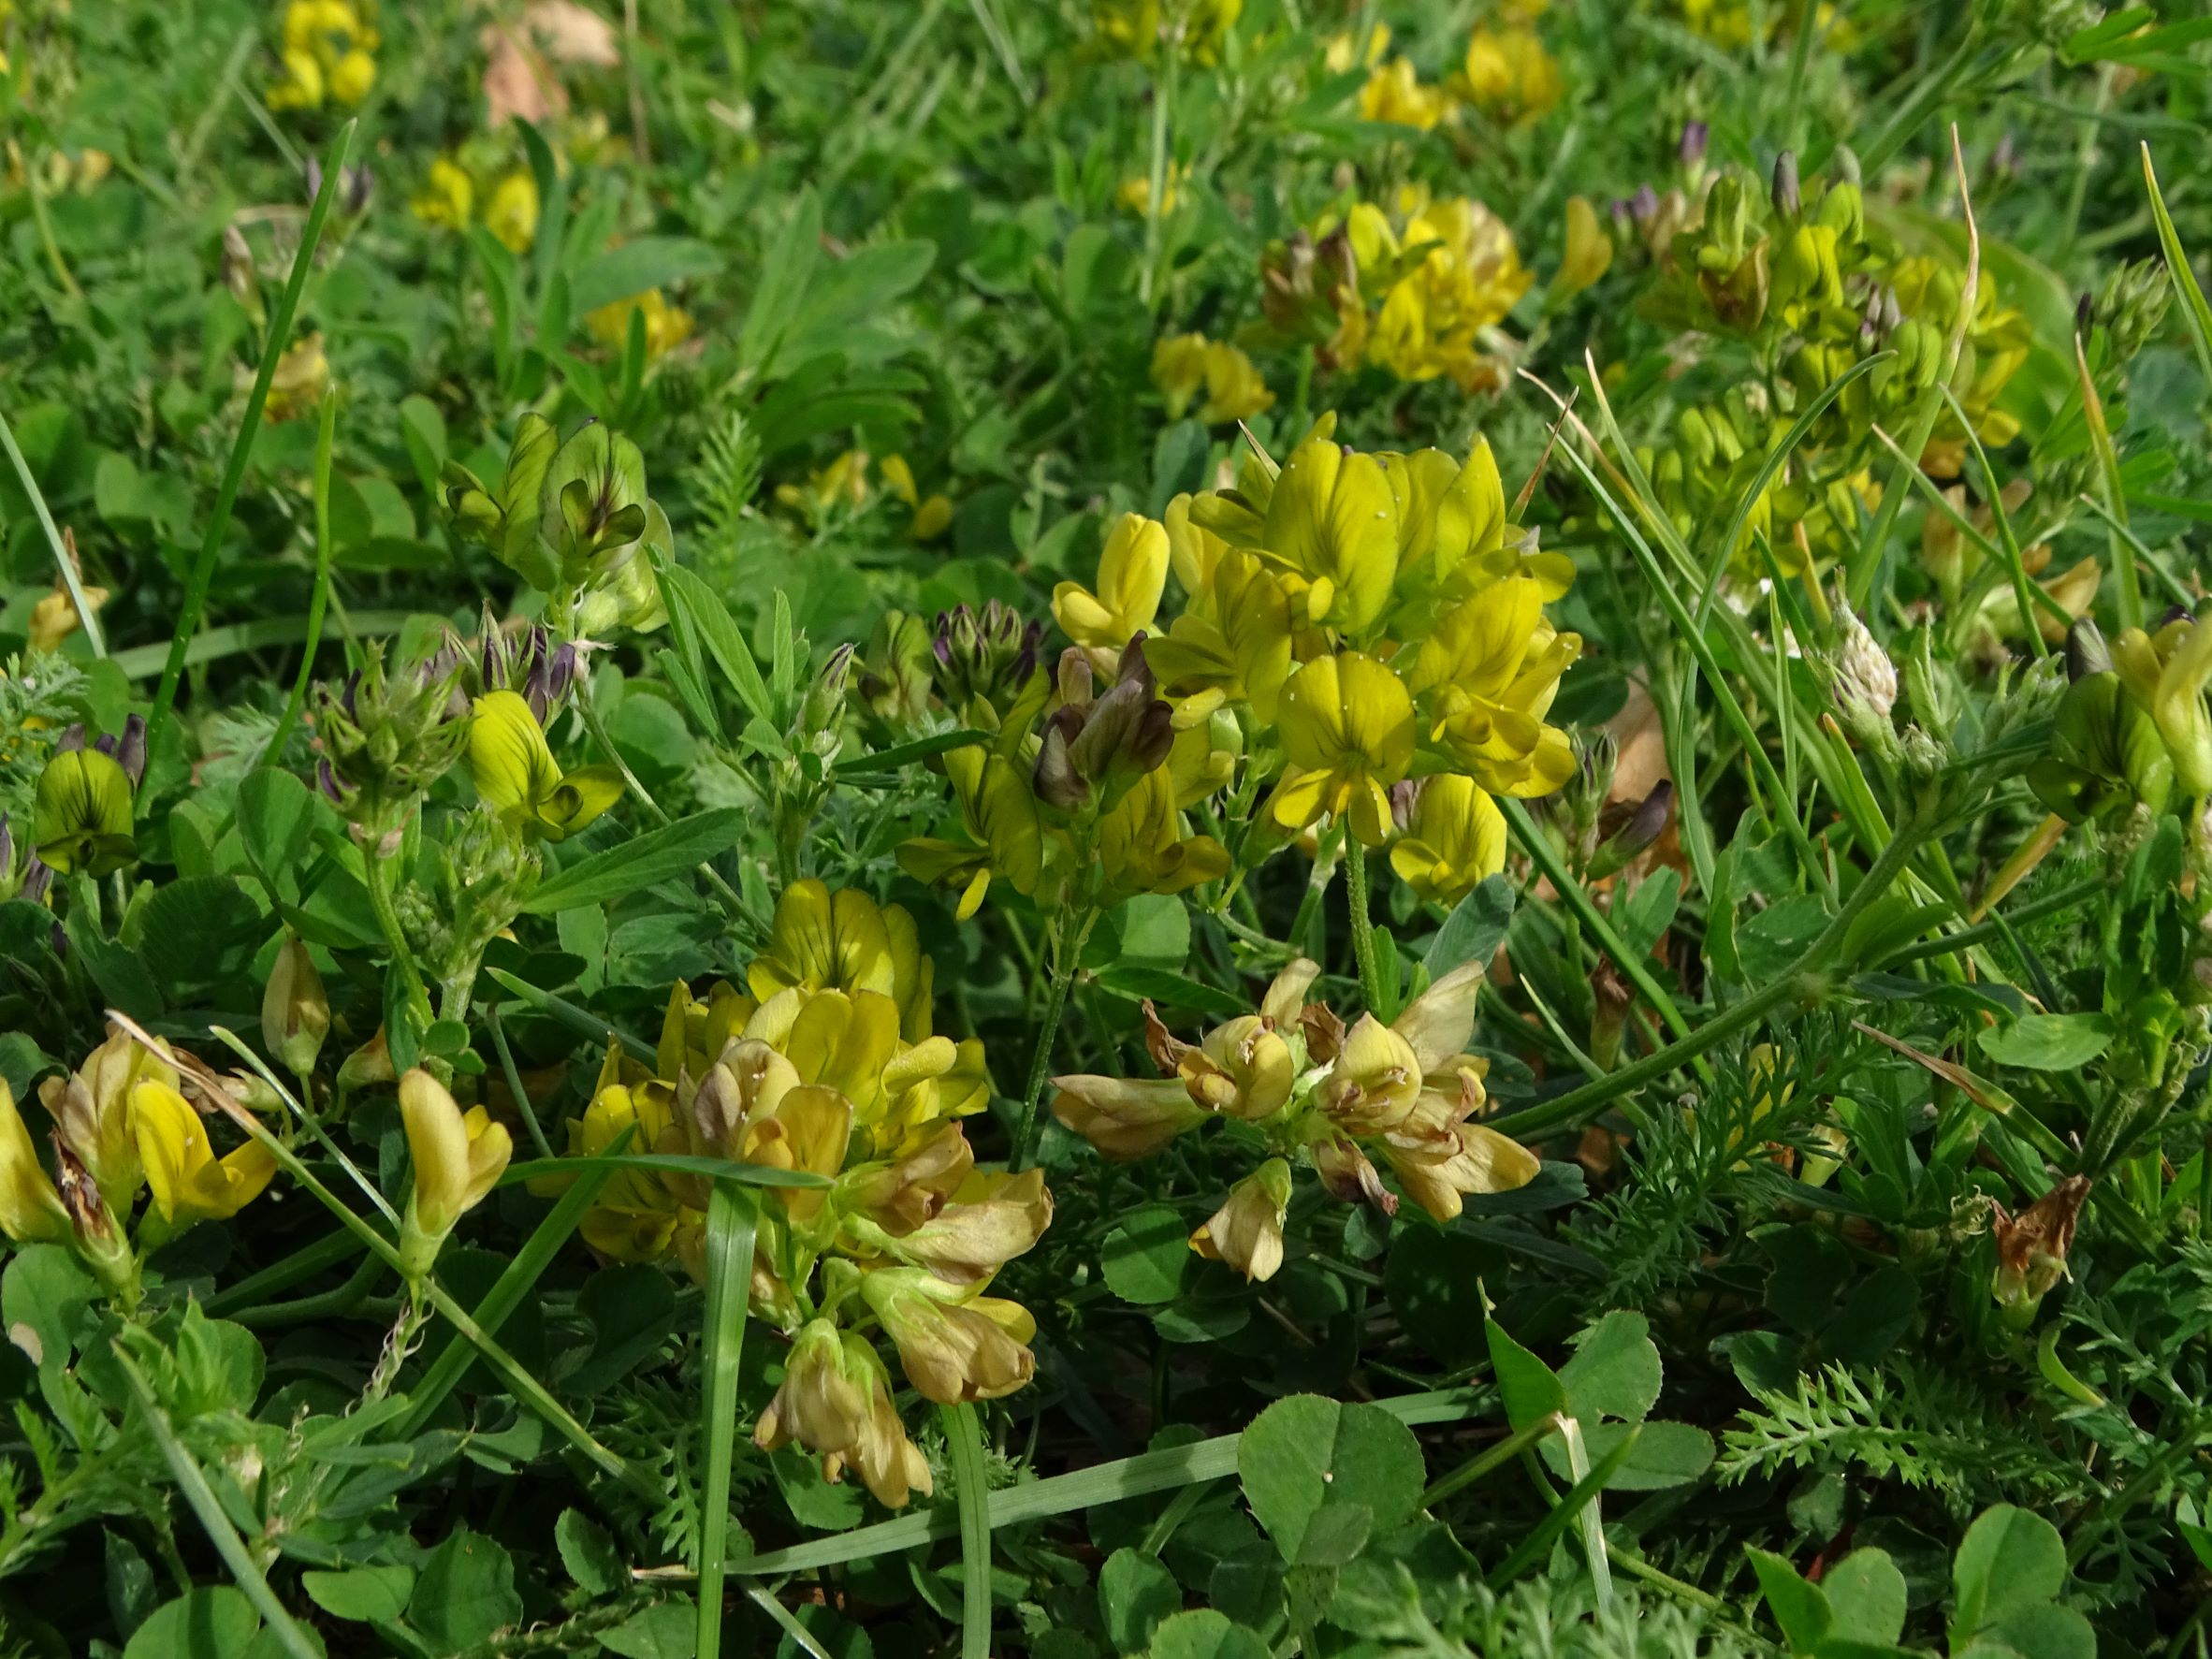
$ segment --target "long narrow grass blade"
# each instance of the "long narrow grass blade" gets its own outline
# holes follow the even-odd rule
[[[2143,599],[2132,549],[2120,533],[2127,526],[2124,491],[2117,451],[2086,358],[2082,339],[2075,335],[2074,354],[2085,420],[2097,466],[2103,504],[2108,518],[2108,539],[2114,571],[2118,579],[2118,614],[2122,628],[2140,628],[2144,622]]]
[[[2142,167],[2153,214],[2170,281],[2182,303],[2182,309],[2202,370],[2208,384],[2212,384],[2212,305],[2208,305],[2167,208],[2152,163],[2147,142],[2141,146]]]
[[[602,1165],[583,1171],[554,1205],[473,1312],[473,1317],[487,1333],[495,1334],[535,1285],[613,1173],[613,1166]],[[466,1344],[450,1338],[443,1349],[434,1356],[418,1382],[408,1390],[409,1410],[399,1430],[400,1438],[411,1439],[424,1431],[439,1406],[466,1372],[473,1357]],[[635,1125],[625,1126],[610,1149],[618,1153],[634,1134]]]
[[[350,119],[336,136],[324,161],[322,178],[306,220],[286,284],[270,316],[261,361],[245,406],[211,515],[191,575],[148,722],[150,742],[171,710],[190,644],[200,619],[216,561],[261,422],[268,395],[279,361],[288,344],[292,327],[359,122]]]
[[[75,607],[95,658],[107,656],[104,635],[83,588],[80,575],[65,539],[57,528],[37,484],[5,416],[0,415],[0,444],[4,446],[20,483],[43,531],[62,583]]]
[[[972,1404],[939,1408],[952,1459],[962,1548],[962,1659],[991,1659],[991,1528],[982,1443],[978,1415]]]
[[[119,1344],[114,1345],[115,1359],[128,1382],[147,1425],[183,1495],[240,1590],[293,1659],[320,1659],[320,1650],[306,1637],[270,1588],[190,1451],[182,1444],[142,1372]]]
[[[702,1435],[706,1456],[698,1543],[697,1659],[719,1659],[723,1618],[723,1587],[728,1566],[725,1551],[736,1422],[736,1395],[753,1263],[758,1211],[757,1197],[746,1186],[724,1183],[714,1186],[709,1201],[706,1236],[706,1375],[702,1392]]]
[[[1640,1425],[1631,1426],[1611,1451],[1596,1466],[1582,1473],[1583,1464],[1576,1463],[1579,1477],[1564,1497],[1538,1522],[1486,1580],[1493,1590],[1506,1586],[1544,1556],[1567,1526],[1588,1513],[1594,1517],[1596,1500],[1614,1473],[1621,1467],[1640,1433]],[[1589,1555],[1594,1577],[1605,1590],[1601,1600],[1609,1599],[1609,1577],[1606,1576],[1604,1545],[1601,1532]],[[1570,1452],[1580,1446],[1579,1434],[1569,1434]]]

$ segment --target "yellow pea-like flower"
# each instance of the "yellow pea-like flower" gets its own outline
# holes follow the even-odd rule
[[[1277,787],[1270,810],[1284,828],[1301,829],[1327,812],[1345,819],[1354,836],[1366,846],[1382,846],[1392,827],[1388,791],[1406,775],[1418,739],[1413,705],[1405,685],[1389,665],[1356,651],[1308,662],[1288,681],[1279,710],[1279,734],[1292,765]]]
[[[58,1193],[41,1163],[7,1084],[0,1079],[0,1232],[17,1243],[66,1242],[74,1236],[73,1225]]]
[[[471,220],[474,203],[474,186],[469,173],[449,157],[442,155],[432,159],[423,185],[411,199],[410,210],[423,223],[457,230],[465,228]]]
[[[897,986],[896,965],[884,913],[867,893],[855,889],[830,890],[820,880],[808,879],[793,883],[779,899],[767,948],[751,964],[747,974],[753,996],[763,1002],[793,986],[894,995]]]
[[[1252,1282],[1263,1282],[1273,1277],[1284,1260],[1284,1226],[1292,1188],[1291,1168],[1284,1158],[1273,1157],[1235,1185],[1222,1206],[1189,1236],[1189,1249],[1202,1257],[1222,1261]]]
[[[164,1222],[175,1227],[204,1219],[227,1219],[265,1189],[278,1166],[274,1155],[256,1139],[217,1159],[200,1116],[177,1089],[155,1080],[137,1084],[130,1095],[131,1114],[140,1159],[154,1205]]]
[[[413,1161],[415,1181],[401,1244],[401,1256],[413,1272],[426,1272],[444,1238],[465,1213],[484,1200],[506,1168],[512,1154],[511,1137],[480,1104],[463,1113],[449,1092],[433,1076],[418,1068],[408,1071],[399,1082],[400,1109]]]
[[[51,757],[40,776],[34,799],[35,847],[41,860],[60,874],[84,873],[98,879],[122,868],[136,860],[131,786],[127,774],[113,757],[90,748],[64,751]]]
[[[500,690],[476,700],[469,735],[470,766],[480,798],[506,822],[556,843],[586,827],[620,798],[624,787],[619,773],[610,765],[588,765],[563,775],[527,701],[517,693]]]
[[[1293,601],[1302,599],[1302,621],[1357,637],[1378,620],[1388,604],[1397,571],[1399,527],[1397,502],[1382,460],[1371,454],[1346,453],[1329,437],[1316,435],[1301,443],[1282,468],[1268,504],[1262,535],[1265,552],[1293,576]]]
[[[1472,778],[1440,774],[1422,782],[1405,834],[1391,847],[1390,861],[1394,872],[1422,899],[1446,905],[1455,904],[1483,880],[1504,869],[1506,826],[1493,799]]]
[[[1443,122],[1449,104],[1442,88],[1422,84],[1410,59],[1401,57],[1375,69],[1360,94],[1359,107],[1361,119],[1369,122],[1393,124],[1428,132]]]
[[[1536,120],[1557,106],[1563,89],[1558,66],[1535,31],[1516,26],[1502,30],[1477,29],[1470,37],[1463,65],[1467,99],[1483,111],[1513,124]]]
[[[1170,546],[1164,525],[1131,512],[1124,515],[1110,532],[1100,555],[1096,593],[1072,580],[1057,584],[1052,599],[1053,615],[1071,640],[1090,650],[1116,655],[1137,633],[1151,628],[1161,602],[1170,562]]]
[[[511,251],[518,254],[529,249],[534,240],[542,209],[535,181],[527,170],[508,173],[496,186],[485,210],[484,222],[494,237]]]
[[[1565,234],[1563,262],[1550,287],[1553,299],[1564,299],[1591,286],[1602,277],[1610,266],[1613,251],[1611,240],[1600,223],[1594,208],[1588,198],[1578,195],[1567,201],[1564,218]]]

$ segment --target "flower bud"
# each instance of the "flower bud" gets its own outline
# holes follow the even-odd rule
[[[1778,155],[1773,170],[1770,187],[1770,199],[1776,211],[1784,217],[1795,218],[1802,211],[1802,205],[1797,163],[1794,152],[1785,150]]]
[[[287,931],[271,970],[260,1012],[264,1048],[292,1072],[304,1077],[313,1070],[330,1025],[330,1011],[326,991],[306,943]]]
[[[2091,1187],[2090,1178],[2077,1174],[2061,1181],[2016,1219],[2000,1205],[1992,1204],[1998,1263],[1990,1288],[2005,1323],[2017,1331],[2032,1322],[2044,1296],[2069,1273],[2067,1259],[2079,1214]]]

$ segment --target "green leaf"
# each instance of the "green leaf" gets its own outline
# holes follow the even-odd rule
[[[153,889],[134,919],[137,947],[142,960],[158,983],[174,993],[179,987],[217,982],[243,971],[270,930],[260,909],[235,877],[213,876],[175,880]]]
[[[1238,1469],[1247,1502],[1288,1564],[1306,1562],[1309,1537],[1320,1561],[1342,1560],[1347,1518],[1319,1519],[1325,1509],[1356,1505],[1368,1512],[1361,1536],[1385,1535],[1404,1522],[1417,1510],[1426,1474],[1419,1443],[1404,1423],[1373,1404],[1342,1403],[1316,1395],[1294,1395],[1268,1406],[1244,1433],[1238,1448]]]
[[[725,808],[703,811],[645,834],[604,851],[588,856],[539,885],[523,908],[528,913],[547,914],[583,906],[599,906],[679,876],[737,844],[751,815],[742,808]]]
[[[687,238],[648,236],[634,239],[589,258],[573,276],[570,291],[571,312],[579,317],[615,302],[689,279],[712,274],[722,268],[721,255],[708,243]]]
[[[1525,1429],[1550,1414],[1572,1415],[1568,1393],[1557,1375],[1536,1357],[1512,1338],[1493,1320],[1486,1325],[1489,1352],[1513,1429]]]
[[[592,1597],[609,1595],[628,1584],[628,1573],[613,1538],[603,1527],[577,1509],[570,1508],[563,1511],[555,1525],[555,1542],[564,1566],[578,1587]]]
[[[1156,1633],[1150,1651],[1151,1659],[1271,1659],[1270,1646],[1256,1633],[1236,1623],[1219,1612],[1208,1608],[1176,1614],[1163,1622]]]
[[[1975,1635],[1974,1648],[1994,1647],[2002,1652],[2019,1655],[2021,1659],[2096,1659],[2098,1645],[2094,1629],[2081,1613],[2070,1608],[2047,1605],[2021,1608],[1984,1625]]]
[[[750,714],[773,727],[780,726],[776,703],[743,634],[720,597],[700,577],[685,567],[670,565],[660,573],[663,591],[674,612],[680,606],[683,617],[696,629],[701,645],[721,669],[727,683]]]
[[[676,1290],[668,1273],[656,1267],[615,1264],[592,1275],[576,1294],[576,1310],[592,1323],[594,1342],[587,1357],[560,1382],[563,1393],[587,1397],[605,1390],[659,1349],[676,1328]]]
[[[1098,1594],[1100,1615],[1110,1642],[1117,1653],[1138,1653],[1149,1646],[1160,1623],[1182,1608],[1183,1594],[1172,1574],[1156,1556],[1125,1547],[1113,1552],[1099,1574]]]
[[[644,1609],[611,1630],[601,1632],[598,1638],[604,1650],[627,1659],[691,1659],[696,1651],[694,1634],[697,1613],[691,1598],[680,1595]]]
[[[1251,1011],[1246,999],[1157,967],[1113,965],[1099,970],[1095,982],[1101,989],[1131,1000],[1149,999],[1165,1007],[1185,1010],[1217,1020],[1231,1019]]]
[[[809,189],[795,201],[789,226],[769,238],[760,280],[737,341],[738,358],[766,378],[811,284],[814,271],[821,261],[822,210],[819,197]]]
[[[1785,1557],[1756,1548],[1747,1550],[1769,1609],[1793,1652],[1805,1654],[1816,1651],[1832,1627],[1833,1612],[1821,1587],[1805,1580]]]
[[[1903,1574],[1887,1551],[1877,1549],[1858,1549],[1828,1570],[1821,1585],[1833,1617],[1829,1631],[1833,1637],[1876,1644],[1897,1644],[1902,1632],[1908,1606],[1907,1585]]]
[[[1180,1291],[1186,1265],[1192,1257],[1187,1241],[1190,1229],[1176,1211],[1163,1206],[1143,1206],[1128,1215],[1105,1235],[1100,1246],[1101,1268],[1109,1289],[1124,1301],[1140,1306],[1171,1302]]]
[[[302,1574],[301,1585],[314,1604],[334,1617],[359,1623],[392,1623],[404,1615],[416,1576],[413,1568],[402,1564],[362,1567],[345,1571],[309,1570]]]
[[[1977,1045],[1998,1063],[2035,1070],[2073,1070],[2094,1059],[2109,1046],[2117,1033],[2113,1020],[2102,1013],[2028,1014],[2007,1026],[1983,1027],[1977,1034]]]
[[[1644,1315],[1618,1310],[1605,1316],[1578,1339],[1575,1353],[1557,1375],[1567,1392],[1572,1413],[1589,1428],[1601,1417],[1635,1421],[1644,1419],[1657,1400],[1663,1382],[1661,1360]]]
[[[1494,875],[1482,881],[1457,905],[1432,942],[1423,961],[1433,981],[1469,961],[1491,962],[1507,931],[1514,910],[1514,889],[1503,875]]]
[[[155,1609],[141,1624],[124,1651],[124,1659],[237,1659],[261,1627],[261,1621],[246,1595],[228,1584],[196,1588]]]
[[[2058,1529],[2045,1518],[2006,1504],[1986,1510],[1969,1528],[1954,1562],[1955,1604],[1951,1629],[1953,1647],[1959,1647],[1993,1622],[2054,1600],[2062,1590],[2067,1574],[2065,1549]]]
[[[519,1622],[525,1609],[516,1588],[514,1564],[505,1550],[492,1539],[463,1527],[451,1534],[426,1560],[408,1603],[408,1622],[430,1640],[453,1651],[483,1642],[497,1632]]]

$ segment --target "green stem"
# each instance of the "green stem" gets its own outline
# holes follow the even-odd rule
[[[1165,69],[1155,81],[1143,264],[1140,274],[1141,298],[1148,307],[1155,298],[1161,220],[1164,214],[1169,164],[1169,137],[1181,41],[1179,37],[1162,43]]]
[[[1578,1087],[1551,1100],[1491,1120],[1489,1127],[1507,1135],[1529,1140],[1588,1122],[1617,1099],[1672,1071],[1737,1033],[1756,1026],[1771,1009],[1804,992],[1806,979],[1826,966],[1860,915],[1883,896],[1905,870],[1918,846],[1932,833],[1932,824],[1917,819],[1900,825],[1871,868],[1828,924],[1790,967],[1768,983],[1682,1039],[1595,1082]]]
[[[364,884],[381,929],[391,951],[395,968],[400,973],[408,994],[409,1007],[425,1031],[434,1019],[428,991],[415,963],[393,902],[386,868],[387,859],[379,847],[381,836],[363,848]]]
[[[1063,939],[1053,953],[1052,983],[1034,1051],[1030,1071],[1017,1120],[1009,1162],[1010,1172],[1018,1173],[1028,1168],[1035,1151],[1037,1112],[1050,1070],[1054,1044],[1085,942],[1100,912],[1094,903],[1081,912],[1071,932]]]
[[[270,385],[287,341],[357,126],[357,120],[349,120],[335,138],[325,160],[321,185],[308,214],[287,283],[272,313],[261,360],[219,488],[216,502],[194,566],[148,722],[150,745],[171,711],[190,642],[199,623],[217,559],[259,429]]]
[[[697,1659],[720,1659],[732,1466],[735,1451],[738,1375],[753,1263],[759,1201],[749,1189],[735,1182],[716,1181],[709,1198],[706,1244],[706,1374],[702,1400],[706,1457],[698,1542]]]
[[[257,765],[264,767],[278,764],[293,726],[300,715],[314,664],[329,594],[331,563],[330,510],[332,458],[338,396],[335,386],[326,391],[322,401],[314,458],[313,509],[315,544],[315,570],[300,663],[289,698]]]
[[[1421,1497],[1420,1507],[1429,1510],[1504,1464],[1511,1462],[1557,1431],[1562,1420],[1558,1413],[1553,1411],[1479,1453],[1432,1485]]]
[[[4,415],[0,415],[0,445],[4,447],[45,535],[62,583],[76,608],[95,658],[106,656],[105,638],[82,587],[81,578],[26,461]]]
[[[1374,939],[1366,866],[1367,849],[1356,839],[1348,839],[1345,862],[1355,958],[1365,1008],[1380,1021],[1394,1017],[1396,1011],[1387,1007]]]

